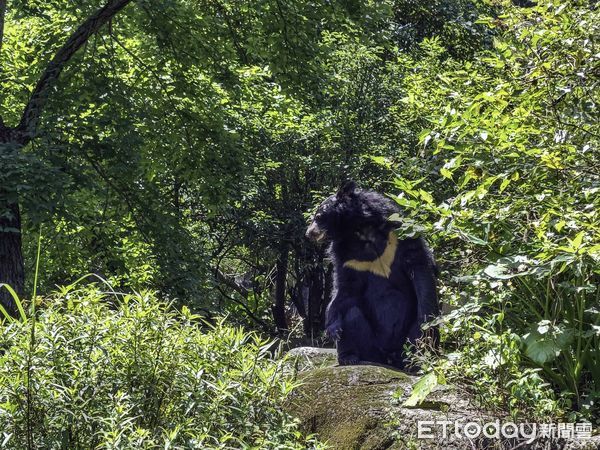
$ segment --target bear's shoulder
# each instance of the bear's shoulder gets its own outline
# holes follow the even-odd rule
[[[436,269],[436,263],[432,252],[430,248],[422,237],[410,238],[400,239],[398,243],[397,257],[402,263],[411,267],[418,265],[422,266],[424,265]]]

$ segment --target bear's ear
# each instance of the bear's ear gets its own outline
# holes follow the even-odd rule
[[[355,182],[351,180],[349,180],[344,183],[338,191],[336,195],[337,198],[340,199],[352,195],[357,188],[357,186]]]

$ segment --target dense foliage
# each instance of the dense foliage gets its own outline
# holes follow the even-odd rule
[[[412,150],[418,130],[397,121],[394,112],[403,88],[395,60],[424,37],[435,33],[451,42],[456,52],[467,53],[489,41],[485,28],[474,23],[478,12],[473,2],[436,2],[423,9],[412,2],[254,2],[251,7],[235,2],[131,2],[73,56],[50,94],[33,141],[20,150],[8,147],[2,154],[2,198],[19,201],[23,218],[26,266],[30,268],[39,224],[43,224],[48,243],[43,250],[42,286],[61,284],[89,271],[143,285],[149,283],[188,304],[213,311],[228,309],[256,324],[270,321],[271,290],[278,273],[289,282],[275,296],[300,298],[302,289],[318,284],[314,277],[327,277],[313,268],[322,265],[322,256],[303,239],[305,215],[318,200],[346,178],[354,177],[377,189],[391,173],[373,162],[371,156],[401,159]],[[103,3],[94,1],[37,3],[9,1],[2,50],[2,122],[15,126],[30,92],[54,52],[63,44],[66,35]],[[279,314],[277,328],[286,328]]]
[[[103,275],[122,290],[151,289],[208,319],[228,313],[227,320],[261,332],[321,343],[324,308],[332,279],[323,251],[304,239],[306,218],[323,197],[348,178],[391,195],[403,209],[403,235],[426,235],[441,266],[441,298],[451,311],[442,319],[445,354],[423,364],[448,380],[468,382],[489,405],[528,418],[571,414],[597,420],[600,391],[600,243],[599,88],[598,10],[593,2],[552,0],[536,6],[484,0],[278,1],[32,1],[0,1],[0,242],[0,282],[19,278],[19,264],[8,265],[2,246],[23,231],[26,283],[18,293],[31,293],[37,240],[42,233],[40,290],[45,293],[88,272]],[[115,351],[137,334],[127,323],[128,308],[150,311],[153,318],[166,313],[166,326],[179,327],[180,320],[149,300],[131,300],[133,306],[109,310],[86,293],[71,305],[43,309],[40,325],[67,321],[89,334],[105,314],[126,322]],[[66,61],[58,78],[46,91],[37,126],[24,135],[18,126],[40,79],[48,74],[49,62],[79,25],[105,4],[121,4],[121,8]],[[120,426],[143,439],[165,440],[153,418],[138,418],[134,409],[150,399],[123,389],[127,396],[102,400],[118,405],[107,417],[136,417]],[[193,326],[186,332],[224,352],[223,367],[243,362],[220,345],[220,333],[238,333],[221,327],[203,337]],[[25,344],[26,325],[14,324],[2,330],[8,354],[17,357]],[[114,383],[126,385],[133,375],[115,366]],[[292,432],[283,418],[274,416],[287,443]],[[240,424],[240,438],[252,442],[253,433]],[[183,356],[192,349],[170,334]],[[10,387],[17,389],[24,380],[13,376]],[[48,412],[36,426],[51,426]],[[116,430],[107,422],[97,430]],[[58,410],[57,421],[69,415]]]
[[[251,448],[304,449],[313,445],[298,433],[296,422],[281,411],[281,403],[294,385],[283,375],[283,363],[271,360],[267,341],[224,324],[204,325],[185,309],[180,315],[148,293],[129,295],[104,294],[99,287],[81,288],[73,286],[43,300],[36,321],[15,321],[3,329],[0,344],[0,421],[3,448],[87,449],[214,448]]]
[[[448,362],[457,365],[459,377],[468,372],[479,384],[508,386],[516,413],[522,399],[542,412],[550,404],[526,397],[546,380],[559,389],[562,404],[582,412],[589,418],[596,416],[600,383],[600,300],[599,283],[600,238],[598,149],[600,134],[598,119],[599,48],[589,36],[598,36],[600,17],[597,10],[565,4],[551,4],[496,19],[482,17],[480,21],[500,28],[493,49],[484,51],[468,64],[444,60],[439,42],[428,42],[429,58],[419,61],[409,83],[415,88],[407,100],[408,107],[420,112],[428,125],[420,134],[424,151],[432,154],[432,167],[440,174],[419,180],[396,179],[401,192],[398,199],[418,222],[432,224],[431,232],[458,251],[446,251],[442,258],[457,257],[460,261],[461,286],[448,287],[447,295],[470,299],[467,303],[456,298],[463,307],[446,318],[452,339],[456,339],[458,353],[451,355],[465,357],[467,369],[460,360]]]

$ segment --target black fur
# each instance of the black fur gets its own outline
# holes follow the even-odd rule
[[[422,239],[410,239],[398,240],[395,254],[391,253],[388,276],[344,266],[349,260],[368,261],[377,260],[385,251],[390,233],[398,226],[388,220],[389,216],[400,211],[395,202],[373,191],[358,189],[352,181],[344,185],[337,194],[326,199],[317,210],[312,223],[307,230],[307,236],[314,239],[331,241],[329,252],[334,268],[334,287],[331,301],[327,309],[326,326],[327,334],[337,341],[339,364],[355,364],[363,362],[372,362],[401,368],[405,366],[405,343],[413,344],[422,336],[421,325],[439,314],[439,307],[436,289],[436,267],[431,253]],[[438,330],[433,328],[428,332],[433,344],[437,346]]]

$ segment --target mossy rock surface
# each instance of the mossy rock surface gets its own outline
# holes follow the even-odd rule
[[[291,350],[291,360],[298,372],[298,377],[302,384],[295,390],[286,407],[291,413],[300,418],[305,432],[317,434],[321,440],[337,450],[424,449],[506,449],[515,447],[519,442],[508,440],[485,439],[472,442],[449,433],[447,439],[441,439],[441,433],[437,433],[435,439],[417,439],[417,421],[434,421],[491,422],[496,419],[478,407],[472,395],[466,390],[456,386],[438,386],[419,407],[402,407],[403,402],[407,399],[419,377],[384,367],[366,365],[354,366],[336,366],[335,351],[327,349],[304,348]],[[585,442],[538,443],[533,445],[525,445],[518,448],[573,449],[597,449],[599,441]]]

